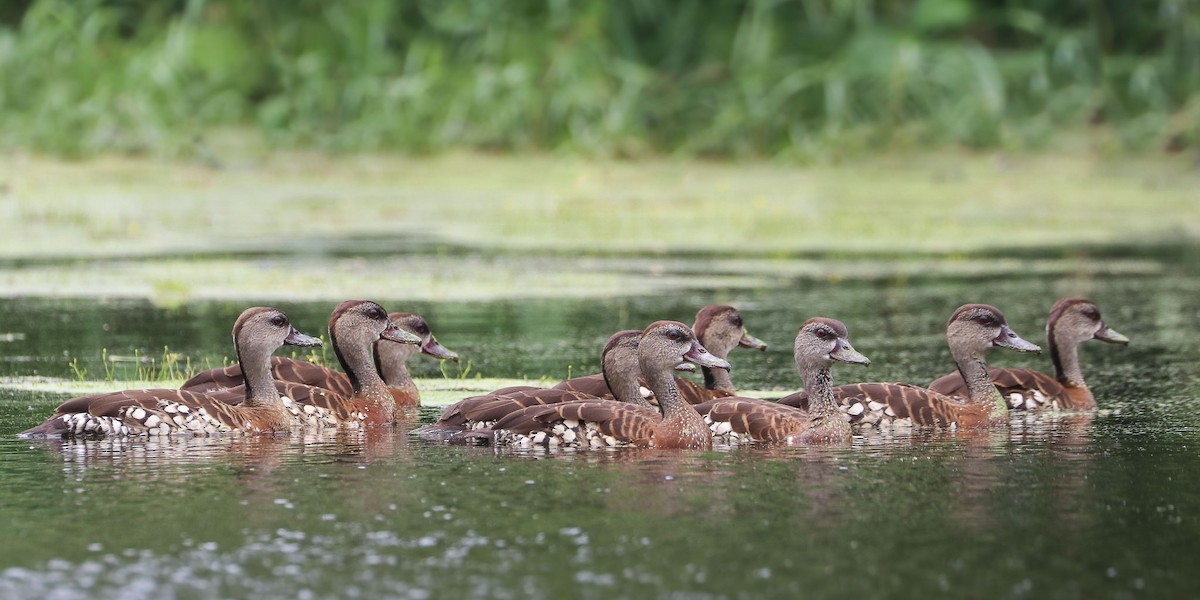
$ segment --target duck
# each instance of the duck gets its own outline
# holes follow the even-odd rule
[[[601,353],[602,372],[599,376],[605,379],[604,390],[613,390],[607,395],[597,395],[586,391],[559,387],[541,388],[530,386],[513,386],[466,398],[447,408],[436,422],[411,431],[416,435],[459,441],[455,436],[464,431],[487,429],[505,415],[530,406],[553,404],[578,400],[613,399],[652,408],[639,382],[638,348],[642,330],[621,330],[609,337]]]
[[[1008,403],[1010,410],[1029,410],[1047,408],[1065,410],[1096,410],[1096,401],[1085,381],[1079,364],[1078,347],[1083,342],[1094,339],[1113,344],[1127,345],[1130,340],[1106,324],[1097,305],[1086,298],[1070,297],[1058,300],[1050,310],[1046,328],[1048,349],[1054,368],[1054,375],[1027,369],[989,368],[988,372],[993,383]],[[951,396],[966,396],[967,388],[961,375],[956,372],[944,376],[930,383],[929,389]]]
[[[251,307],[242,312],[232,330],[236,351],[243,374],[244,401],[237,405],[227,403],[210,394],[174,389],[148,389],[128,390],[78,397],[67,401],[56,409],[54,415],[40,425],[20,433],[20,437],[131,436],[139,435],[208,434],[228,432],[264,433],[285,432],[291,430],[292,416],[274,385],[269,364],[270,355],[282,346],[317,347],[321,341],[296,330],[285,313],[273,307]]]
[[[694,406],[684,401],[672,375],[672,368],[685,360],[704,368],[729,369],[728,362],[711,354],[702,346],[691,328],[677,321],[656,321],[643,330],[638,346],[638,362],[642,375],[658,400],[661,411],[634,403],[600,399],[580,400],[548,405],[527,407],[504,416],[491,427],[494,443],[526,447],[535,445],[584,447],[631,446],[666,449],[706,449],[712,446],[711,431]]]
[[[880,382],[849,384],[833,389],[841,410],[847,415],[852,426],[878,425],[881,429],[916,425],[955,428],[979,428],[1006,421],[1007,405],[990,381],[985,360],[985,353],[996,346],[1023,352],[1038,352],[1041,348],[1023,339],[1012,330],[1002,312],[994,306],[983,304],[966,304],[956,310],[947,322],[946,336],[953,358],[968,384],[968,395],[966,399],[948,396],[929,389],[910,384],[894,382]],[[780,398],[780,404],[807,409],[810,401],[805,391]]]
[[[367,300],[349,300],[339,304],[332,313],[328,325],[331,344],[340,363],[351,383],[351,393],[347,395],[336,394],[324,388],[292,382],[276,381],[276,388],[295,405],[292,411],[296,426],[355,428],[378,425],[390,425],[405,413],[398,410],[390,390],[377,371],[372,350],[376,343],[381,340],[413,345],[422,344],[421,337],[403,330],[390,320],[386,311],[377,303]],[[237,404],[246,395],[242,388],[236,387],[209,393],[230,404]]]
[[[809,400],[807,410],[760,399],[739,397],[718,398],[696,406],[696,410],[704,416],[716,442],[737,443],[746,441],[779,442],[790,444],[848,444],[851,439],[851,428],[844,414],[839,410],[832,386],[831,366],[836,362],[869,366],[871,361],[852,347],[846,325],[837,319],[814,317],[800,327],[794,342],[794,356],[796,367],[804,381]]]
[[[727,361],[732,350],[738,347],[763,351],[767,350],[767,343],[749,334],[745,326],[743,317],[737,309],[728,305],[708,305],[698,311],[692,329],[702,346],[708,349],[712,355]],[[684,400],[691,404],[698,404],[719,397],[733,396],[737,391],[728,372],[720,369],[703,368],[704,386],[699,385],[687,379],[677,377],[675,382]],[[554,388],[578,391],[599,397],[612,395],[602,373],[565,380]],[[676,370],[688,370],[687,362],[676,367]]]
[[[393,311],[387,318],[403,331],[421,337],[418,345],[380,340],[375,345],[375,361],[377,369],[389,389],[398,409],[410,409],[420,406],[420,393],[409,373],[406,363],[417,351],[442,360],[459,361],[458,354],[441,345],[433,335],[427,321],[420,315]],[[272,372],[276,380],[297,383],[325,389],[337,396],[347,397],[353,394],[353,386],[347,374],[313,363],[285,357],[271,357]],[[198,373],[181,385],[180,389],[203,392],[208,392],[235,387],[241,383],[241,371],[238,363],[224,368],[209,369]],[[303,388],[292,388],[297,391]]]

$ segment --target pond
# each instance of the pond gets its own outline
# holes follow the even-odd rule
[[[1172,248],[1143,257],[1154,267],[1137,272],[1081,267],[1043,273],[1020,266],[976,275],[914,274],[874,277],[780,275],[771,285],[692,287],[634,295],[383,304],[426,315],[441,342],[471,362],[469,377],[558,378],[595,371],[604,338],[613,331],[668,317],[690,323],[697,307],[716,302],[738,305],[751,332],[771,344],[766,353],[737,350],[730,357],[738,387],[781,395],[800,386],[789,356],[796,327],[811,315],[845,320],[856,347],[873,359],[871,368],[837,367],[835,381],[900,380],[922,384],[952,369],[941,331],[952,309],[965,302],[995,303],[1024,338],[1041,341],[1046,313],[1057,297],[1086,294],[1099,304],[1108,323],[1134,340],[1127,348],[1091,343],[1081,347],[1085,372],[1102,408],[1097,415],[1014,415],[1008,428],[982,433],[864,434],[848,449],[745,447],[699,452],[607,451],[553,452],[441,446],[392,431],[233,439],[30,441],[14,434],[43,420],[65,395],[0,388],[0,597],[295,597],[299,598],[560,597],[921,597],[936,593],[978,597],[1185,597],[1200,589],[1191,557],[1200,554],[1199,278],[1192,249]],[[163,309],[138,300],[0,299],[0,377],[96,377],[106,369],[101,354],[159,356],[165,347],[196,364],[218,364],[229,355],[229,324],[247,302],[193,301]],[[333,302],[279,302],[301,330],[321,334]],[[991,364],[1049,369],[1048,357],[993,351]],[[414,359],[415,375],[443,378],[434,361]]]

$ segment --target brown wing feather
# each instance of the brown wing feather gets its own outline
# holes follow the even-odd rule
[[[578,391],[597,397],[612,396],[612,392],[602,374],[597,374],[566,380],[556,385],[553,389],[564,389]],[[690,404],[696,405],[716,398],[733,396],[735,394],[727,391],[708,389],[690,380],[676,377],[675,382],[682,398]],[[647,386],[644,378],[639,378],[639,382],[643,387]]]
[[[781,405],[789,406],[807,411],[808,407],[808,395],[806,391],[801,390],[778,399],[776,402]],[[835,396],[836,394],[836,387],[835,389]]]
[[[944,426],[957,421],[960,413],[966,405],[952,398],[925,388],[903,383],[859,383],[835,387],[835,395],[851,416],[851,425],[873,423],[880,420],[892,421],[909,418],[917,425]],[[886,405],[879,409],[871,409],[872,403]],[[861,409],[855,409],[854,404],[862,405]]]
[[[760,441],[778,441],[803,432],[809,427],[811,421],[807,413],[793,407],[758,399],[737,397],[714,400],[706,414],[712,422],[729,422],[733,431]]]
[[[1037,371],[1026,369],[989,368],[989,374],[993,382],[1010,406],[1017,409],[1048,404],[1052,402],[1069,403],[1072,399],[1065,387],[1051,375]],[[958,372],[954,372],[937,379],[930,384],[929,388],[946,395],[966,397],[968,393],[965,383]],[[1023,399],[1011,400],[1012,394],[1019,394]]]
[[[465,398],[447,408],[436,422],[417,429],[411,433],[421,435],[436,435],[440,436],[465,429],[473,423],[494,421],[510,413],[526,407],[557,403],[593,397],[584,393],[566,389],[540,388],[529,386],[513,386],[485,394]]]
[[[277,380],[304,384],[324,388],[342,396],[348,397],[354,393],[349,378],[343,373],[308,362],[284,357],[272,357],[271,362],[273,376]],[[202,392],[238,387],[244,383],[242,371],[239,363],[220,369],[211,369],[198,373],[183,384],[179,389]]]
[[[566,420],[574,420],[595,425],[602,434],[611,436],[619,440],[640,445],[648,445],[655,425],[662,417],[652,409],[612,400],[593,399],[576,401],[552,405],[528,407],[506,415],[493,426],[493,430],[502,430],[521,435],[526,435],[551,429],[555,423]]]
[[[199,372],[182,384],[179,389],[200,392],[206,392],[234,387],[243,384],[243,378],[240,364],[235,364],[222,368],[214,368]]]
[[[601,373],[564,380],[550,389],[577,391],[585,393],[595,397],[602,397],[607,395],[611,395],[611,391]]]
[[[711,389],[706,388],[689,380],[676,377],[675,381],[682,397],[690,404],[697,405],[718,398],[731,397],[735,395],[733,392]]]

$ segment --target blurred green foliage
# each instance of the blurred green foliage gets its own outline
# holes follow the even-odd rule
[[[180,154],[196,150],[214,128],[251,126],[273,145],[347,151],[473,149],[494,150],[563,149],[589,154],[626,156],[668,152],[719,156],[780,155],[806,158],[861,150],[952,142],[975,146],[1038,147],[1058,129],[1104,124],[1126,148],[1200,146],[1200,0],[721,0],[379,0],[264,2],[218,0],[10,0],[0,6],[0,148],[24,148],[69,155],[111,151]]]

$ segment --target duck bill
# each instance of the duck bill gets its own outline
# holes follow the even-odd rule
[[[1000,333],[993,341],[993,346],[1007,348],[1022,352],[1041,352],[1040,347],[1019,337],[1008,325],[1002,325]]]
[[[828,355],[833,360],[849,364],[858,364],[868,366],[872,363],[866,356],[853,349],[848,340],[838,339],[837,348]]]
[[[728,370],[732,369],[730,364],[726,361],[713,355],[697,342],[694,342],[690,350],[684,354],[683,358],[688,361],[702,367],[717,368]]]
[[[756,349],[764,352],[767,348],[767,344],[763,341],[751,335],[746,331],[738,342],[738,346],[743,348]]]
[[[284,340],[284,344],[293,346],[308,347],[319,347],[324,344],[320,339],[300,332],[292,327]]]
[[[422,345],[423,341],[421,337],[409,332],[402,330],[393,324],[389,324],[387,328],[380,334],[380,338],[396,342],[405,344]]]
[[[689,362],[684,362],[676,365],[673,369],[674,371],[683,372],[694,373],[696,370],[696,366]]]
[[[1095,339],[1108,343],[1126,345],[1130,342],[1129,338],[1101,322],[1101,326],[1099,330],[1094,336]]]
[[[426,354],[442,360],[448,360],[457,362],[460,356],[441,345],[432,335],[421,347],[421,351]]]

